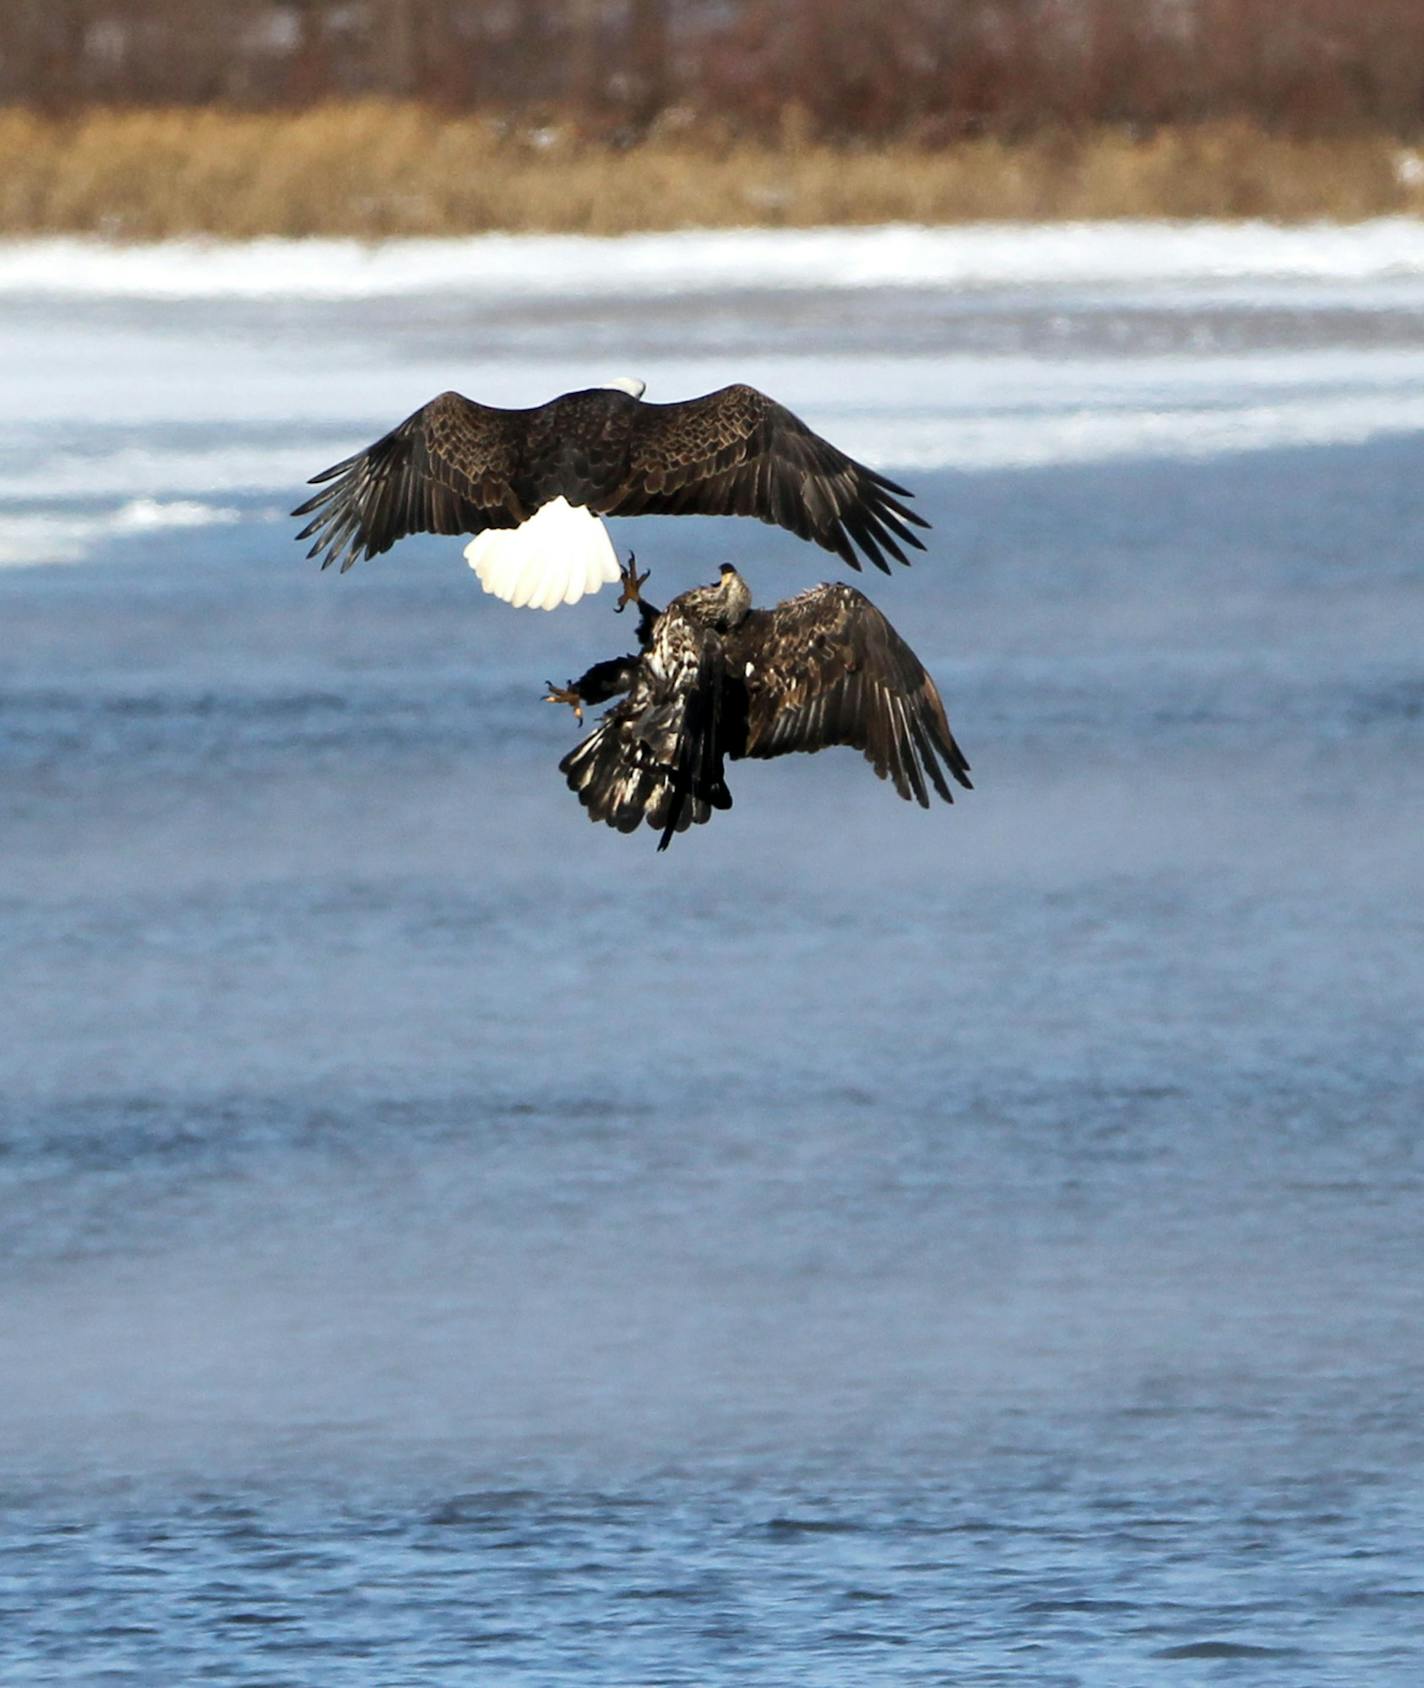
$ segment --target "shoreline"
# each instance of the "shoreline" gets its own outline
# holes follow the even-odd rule
[[[1298,141],[1234,122],[1161,130],[1144,138],[1113,129],[1010,141],[973,138],[936,151],[907,145],[868,147],[653,139],[623,150],[581,141],[572,131],[552,126],[518,129],[489,118],[448,117],[420,105],[366,101],[273,115],[219,109],[91,110],[56,118],[22,108],[0,109],[0,238],[82,235],[126,243],[177,239],[346,238],[368,242],[502,233],[613,235],[723,229],[806,229],[894,224],[947,228],[969,224],[1207,220],[1299,224],[1424,215],[1424,153],[1387,134]]]
[[[354,237],[264,237],[242,241],[207,235],[128,243],[87,235],[0,237],[0,297],[260,300],[274,296],[331,301],[453,294],[518,311],[569,301],[687,300],[746,292],[831,294],[872,289],[973,292],[1006,288],[1111,290],[1182,286],[1300,304],[1303,286],[1324,300],[1344,288],[1416,289],[1424,279],[1424,217],[1397,216],[1350,224],[1199,221],[988,222],[939,226],[896,224],[787,229],[727,228],[613,235],[486,234],[365,240]]]

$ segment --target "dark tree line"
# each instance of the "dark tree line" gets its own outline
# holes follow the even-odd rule
[[[1424,0],[0,0],[0,101],[63,109],[79,104],[230,104],[264,109],[370,95],[425,99],[444,108],[576,121],[591,132],[632,139],[657,124],[720,136],[802,133],[837,139],[906,137],[934,144],[966,133],[1021,134],[1104,123],[1144,126],[1244,116],[1285,132],[1319,134],[1369,128],[1415,135],[1424,125]]]

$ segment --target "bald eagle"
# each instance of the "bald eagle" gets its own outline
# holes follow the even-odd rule
[[[891,779],[900,795],[928,808],[930,788],[952,803],[945,771],[968,790],[970,767],[952,735],[937,688],[910,648],[868,598],[847,584],[821,584],[769,610],[752,609],[750,588],[734,567],[723,564],[718,582],[680,594],[662,611],[641,603],[640,652],[597,664],[565,688],[550,688],[549,701],[570,703],[576,710],[623,694],[591,734],[562,759],[560,769],[592,820],[632,833],[644,821],[661,832],[658,849],[665,849],[673,835],[732,805],[725,779],[725,759],[765,758],[841,744],[861,749],[879,777]],[[629,563],[624,590],[635,596],[640,580]]]
[[[904,545],[924,549],[911,528],[929,525],[900,501],[910,493],[822,440],[791,412],[748,385],[732,385],[695,399],[667,404],[642,403],[643,381],[625,379],[600,388],[567,393],[537,408],[505,409],[481,405],[453,391],[440,394],[368,448],[312,477],[321,490],[292,513],[312,518],[296,537],[314,541],[307,554],[344,570],[415,532],[476,535],[465,553],[486,591],[514,605],[553,609],[618,578],[618,562],[599,515],[732,514],[755,516],[833,551],[858,572],[864,558],[889,573],[888,556],[905,564]]]

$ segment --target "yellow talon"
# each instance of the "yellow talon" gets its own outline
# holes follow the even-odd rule
[[[636,569],[635,554],[631,552],[626,566],[620,565],[619,575],[622,587],[619,599],[615,607],[615,613],[621,613],[629,603],[641,603],[641,587],[651,575],[649,570],[640,574]]]
[[[549,689],[543,700],[551,703],[568,705],[572,708],[579,726],[584,722],[582,700],[573,682],[569,681],[564,688],[557,687],[551,682],[546,682]]]

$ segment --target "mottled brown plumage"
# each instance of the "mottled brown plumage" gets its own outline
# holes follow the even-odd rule
[[[564,395],[539,408],[503,409],[479,404],[451,391],[439,395],[370,447],[312,478],[322,489],[292,513],[312,517],[297,537],[314,540],[308,554],[347,569],[359,558],[382,553],[405,535],[417,532],[453,534],[517,527],[557,497],[605,516],[652,514],[751,515],[832,550],[858,571],[864,557],[888,573],[887,556],[904,564],[904,545],[924,549],[911,529],[929,525],[901,502],[907,490],[849,458],[812,432],[797,416],[748,385],[733,385],[690,401],[648,405],[625,391],[604,387]]]
[[[844,744],[862,750],[880,778],[889,778],[901,796],[929,807],[926,779],[946,802],[954,801],[938,759],[961,785],[969,788],[968,765],[953,738],[937,687],[905,641],[863,593],[843,584],[822,584],[768,611],[753,610],[723,643],[727,667],[740,674],[745,693],[745,740],[729,748],[729,755],[762,758]]]
[[[559,764],[592,819],[632,832],[644,820],[661,831],[660,850],[678,832],[732,803],[724,779],[724,759],[767,758],[841,744],[860,749],[880,777],[890,779],[901,796],[929,807],[931,789],[947,802],[954,801],[947,775],[970,789],[969,766],[953,737],[936,686],[907,644],[863,593],[843,584],[822,584],[770,610],[753,610],[745,583],[728,564],[718,585],[682,594],[661,614],[644,605],[641,656],[597,665],[570,689],[591,705],[628,688],[598,727]]]
[[[627,693],[592,734],[564,758],[559,767],[594,818],[629,833],[645,820],[663,833],[659,848],[665,848],[673,833],[710,818],[711,809],[731,807],[722,773],[720,652],[717,635],[688,593],[646,624],[647,636],[643,652],[622,674],[606,663],[597,665],[571,688],[587,701],[602,701],[626,684]]]

